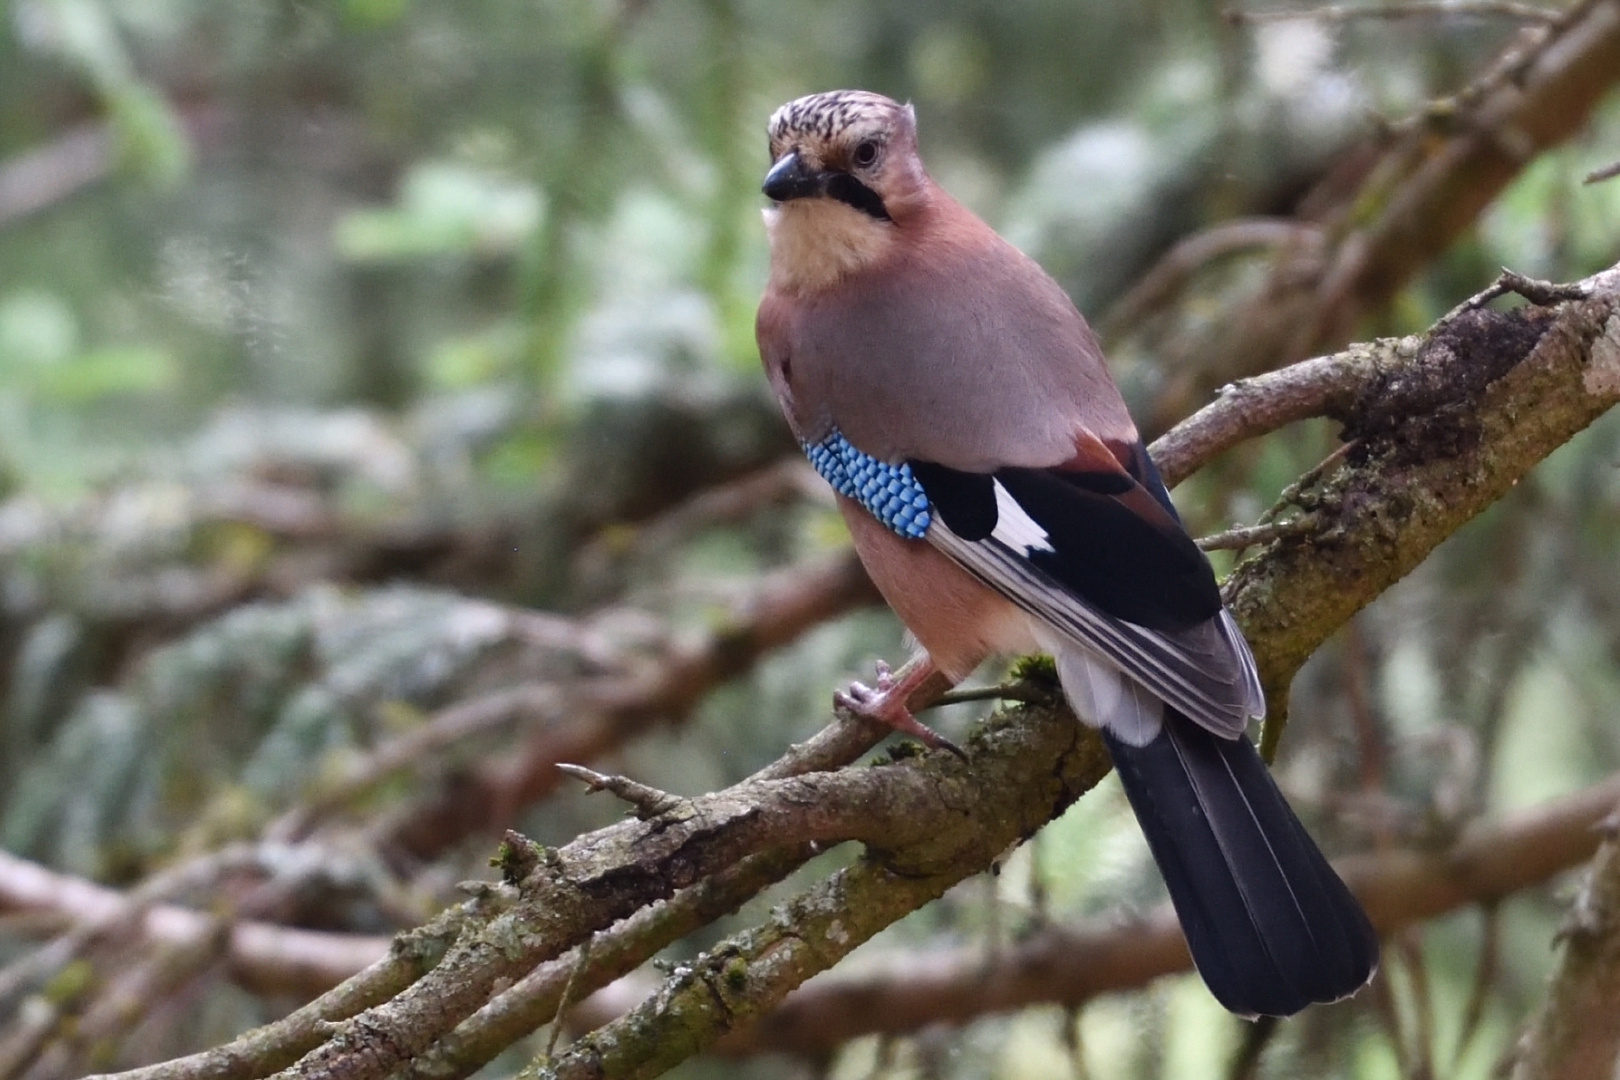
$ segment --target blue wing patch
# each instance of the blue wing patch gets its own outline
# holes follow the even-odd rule
[[[885,526],[902,537],[919,540],[925,536],[932,519],[930,504],[922,486],[907,463],[892,464],[881,461],[857,449],[835,428],[818,443],[802,443],[805,454],[814,468],[839,493],[857,501]]]

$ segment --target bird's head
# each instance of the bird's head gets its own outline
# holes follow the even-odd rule
[[[905,226],[927,204],[929,183],[917,152],[914,111],[875,92],[840,90],[801,97],[778,108],[767,125],[772,163],[761,188],[774,204],[766,213],[775,252],[792,264],[779,268],[808,286],[821,279],[835,279],[874,260],[889,246],[896,228]]]
[[[839,202],[878,221],[889,222],[915,198],[925,179],[917,154],[914,110],[881,95],[859,90],[839,90],[802,97],[780,107],[770,118],[768,129],[771,166],[761,188],[778,205],[805,199],[824,199]]]

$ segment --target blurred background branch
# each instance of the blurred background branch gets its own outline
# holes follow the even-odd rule
[[[1620,990],[1620,858],[1617,834],[1620,830],[1620,810],[1615,810],[1592,827],[1604,840],[1562,929],[1563,955],[1543,1008],[1521,1044],[1513,1074],[1516,1080],[1593,1076],[1612,1070],[1620,1053],[1620,1025],[1611,1006]]]

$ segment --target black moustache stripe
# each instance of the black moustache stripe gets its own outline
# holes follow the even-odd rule
[[[892,220],[881,199],[876,192],[847,173],[836,173],[828,181],[826,187],[827,195],[879,220],[886,221]]]

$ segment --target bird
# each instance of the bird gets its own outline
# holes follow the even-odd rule
[[[921,651],[896,677],[880,663],[875,684],[853,683],[837,702],[933,746],[957,749],[914,717],[907,701],[931,677],[960,682],[988,657],[1049,652],[1066,698],[1079,718],[1099,731],[1168,890],[1196,968],[1215,999],[1240,1017],[1285,1016],[1355,994],[1376,972],[1379,942],[1364,911],[1293,814],[1245,731],[1266,705],[1251,651],[1222,598],[1212,567],[1188,533],[1106,367],[1099,342],[1062,287],[929,177],[918,150],[915,109],[869,90],[840,90],[801,97],[777,108],[767,123],[770,163],[762,185],[770,264],[755,327],[761,361],[788,424],[815,470],[831,485],[862,565]]]

